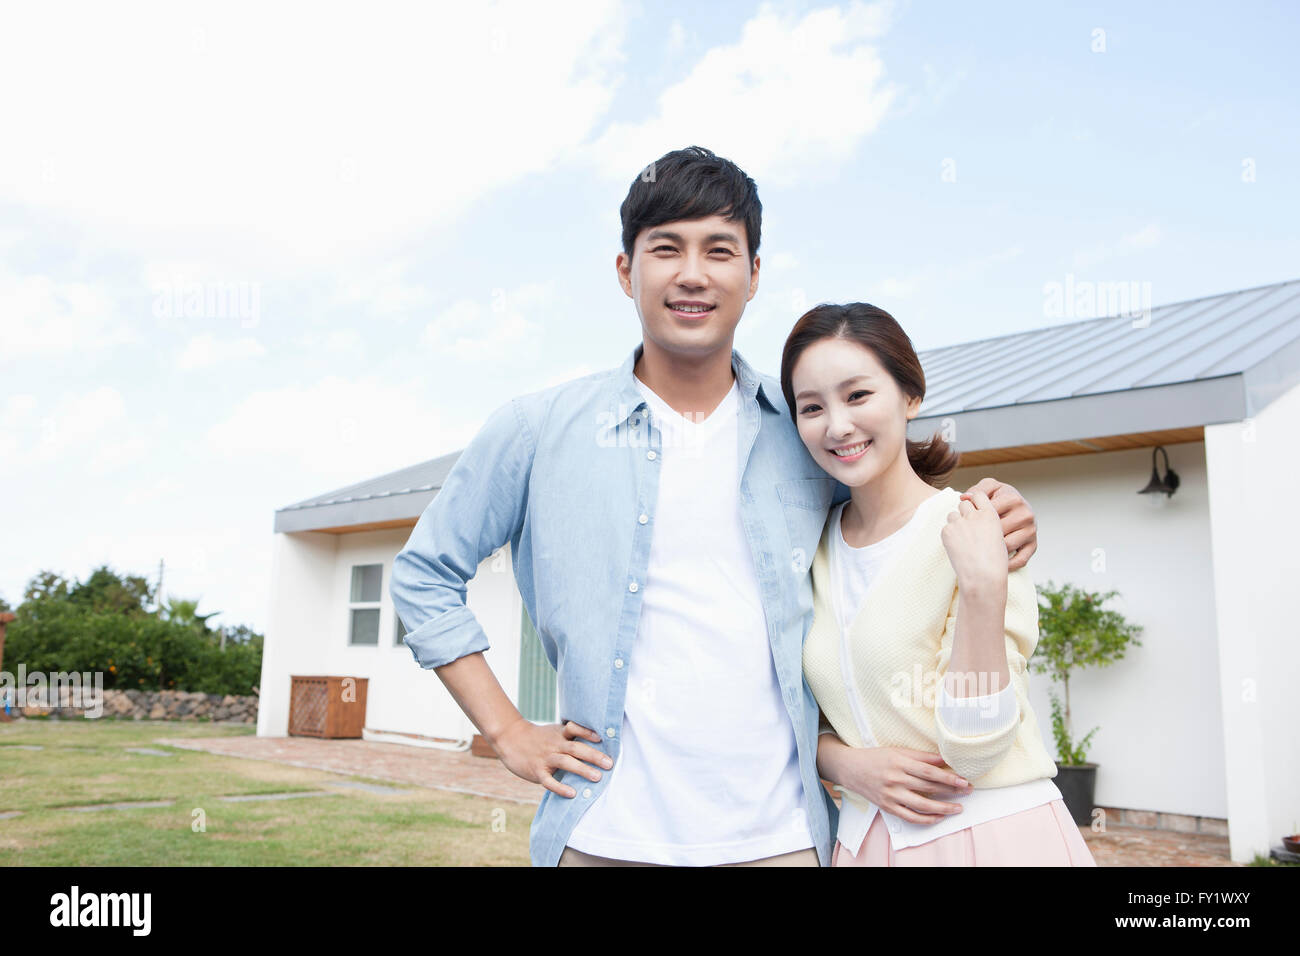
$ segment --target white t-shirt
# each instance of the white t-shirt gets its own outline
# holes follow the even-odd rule
[[[675,865],[711,865],[752,860],[812,847],[794,730],[783,701],[772,658],[756,571],[740,515],[738,429],[740,405],[737,383],[707,419],[697,423],[676,412],[638,379],[662,438],[661,467],[648,566],[637,633],[631,652],[620,751],[609,781],[569,837],[568,845],[583,852],[612,858]]]
[[[865,814],[851,802],[843,800],[836,839],[856,854],[877,812],[883,815],[894,850],[922,844],[956,831],[1061,798],[1052,780],[1045,778],[1007,787],[972,790],[969,794],[928,796],[941,802],[961,804],[963,810],[931,824],[915,824],[880,810],[873,803]],[[851,547],[842,536],[841,519],[846,502],[831,510],[832,552],[829,557],[833,586],[833,602],[841,636],[841,670],[859,732],[867,747],[878,745],[858,703],[847,647],[851,627],[867,597],[870,587],[887,563],[908,545],[919,524],[919,517],[942,496],[937,493],[924,500],[904,526],[884,539],[861,548]],[[937,706],[944,724],[957,733],[973,735],[996,732],[1019,719],[1019,706],[1010,683],[995,694],[969,698],[960,703],[948,694],[945,681],[939,681]]]

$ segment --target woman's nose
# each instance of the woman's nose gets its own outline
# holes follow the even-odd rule
[[[828,409],[828,434],[833,437],[846,436],[852,432],[854,426],[846,410]]]

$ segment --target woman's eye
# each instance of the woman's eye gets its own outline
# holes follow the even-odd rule
[[[808,405],[801,410],[801,414],[819,408],[815,405]]]
[[[860,396],[866,396],[872,394],[870,391],[860,390],[855,392],[850,395],[851,402],[855,397]]]

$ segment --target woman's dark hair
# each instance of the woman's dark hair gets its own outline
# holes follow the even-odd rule
[[[828,338],[842,338],[858,343],[871,351],[908,398],[925,398],[925,382],[923,370],[909,338],[894,318],[882,309],[865,303],[823,304],[811,309],[797,321],[784,346],[781,365],[781,385],[792,419],[797,426],[797,412],[792,383],[793,369],[804,350],[813,343]],[[959,454],[937,432],[926,441],[906,440],[907,455],[912,468],[920,478],[935,487],[942,487],[959,463]]]
[[[678,220],[702,219],[717,214],[728,220],[744,223],[751,265],[758,251],[761,231],[761,206],[754,181],[733,163],[702,147],[692,146],[665,154],[638,174],[620,208],[624,252],[631,260],[636,237],[643,229]]]

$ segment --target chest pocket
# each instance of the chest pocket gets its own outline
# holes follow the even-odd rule
[[[834,492],[835,480],[829,477],[788,480],[776,483],[776,488],[781,504],[790,538],[790,562],[792,567],[801,570],[807,570],[820,540]]]

